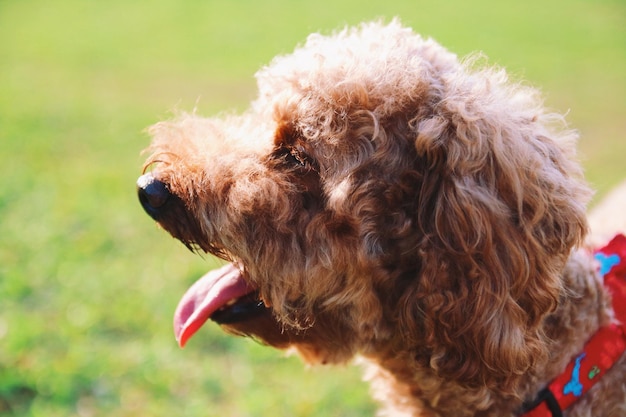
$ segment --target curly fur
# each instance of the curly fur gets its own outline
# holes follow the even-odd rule
[[[163,227],[189,246],[237,263],[273,314],[226,327],[229,332],[250,335],[279,348],[293,347],[309,363],[342,363],[360,354],[375,394],[385,405],[381,415],[442,416],[513,416],[518,408],[559,372],[597,328],[611,319],[610,304],[588,255],[579,249],[587,230],[585,207],[590,195],[574,155],[576,134],[566,128],[560,115],[547,113],[535,89],[510,81],[503,70],[481,67],[475,58],[460,61],[432,40],[425,40],[394,20],[391,24],[370,23],[329,36],[313,35],[291,55],[279,57],[257,74],[259,95],[244,115],[207,119],[187,114],[151,127],[153,140],[147,165],[181,203],[159,221]],[[614,416],[626,414],[624,359],[601,385],[569,412],[569,416]]]

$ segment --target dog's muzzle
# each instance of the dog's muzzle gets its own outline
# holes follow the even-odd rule
[[[154,178],[152,174],[148,172],[137,179],[137,191],[140,202],[145,211],[154,219],[158,220],[164,208],[172,195],[169,191],[167,186],[162,182]]]

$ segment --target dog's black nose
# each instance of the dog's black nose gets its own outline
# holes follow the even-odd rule
[[[152,218],[157,219],[161,210],[160,210],[167,202],[171,195],[166,185],[162,182],[154,178],[149,172],[148,174],[142,175],[137,181],[137,191],[140,202],[144,209]]]

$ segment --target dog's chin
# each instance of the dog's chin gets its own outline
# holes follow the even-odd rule
[[[328,344],[327,336],[324,335],[324,326],[313,326],[304,330],[298,330],[289,328],[277,321],[270,308],[258,311],[255,315],[243,320],[226,324],[219,324],[226,333],[237,336],[249,337],[264,345],[283,350],[287,350],[298,355],[305,363],[312,365],[322,365],[332,363],[342,363],[349,359],[351,353],[348,349],[346,354],[342,352],[342,346],[329,351],[322,347]]]
[[[265,345],[280,349],[286,349],[295,343],[294,334],[285,330],[283,326],[275,318],[272,313],[271,309],[265,307],[262,309],[255,309],[254,314],[250,314],[245,317],[241,316],[237,316],[237,321],[220,321],[221,317],[214,314],[211,319],[220,325],[223,330],[230,334],[238,336],[249,337]]]

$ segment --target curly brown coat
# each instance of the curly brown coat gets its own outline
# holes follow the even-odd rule
[[[252,336],[276,347],[296,349],[307,363],[339,363],[358,355],[365,362],[374,395],[384,403],[383,416],[512,416],[566,365],[598,328],[611,320],[610,304],[589,254],[579,248],[587,232],[586,207],[590,194],[574,156],[577,135],[565,127],[562,117],[545,111],[535,89],[509,81],[504,71],[480,66],[476,57],[461,61],[433,41],[424,39],[394,21],[389,24],[370,23],[326,37],[314,34],[291,55],[279,57],[258,73],[259,96],[244,115],[207,119],[188,114],[150,128],[153,140],[146,166],[153,169],[140,180],[140,196],[147,211],[169,232],[192,249],[212,253],[232,263],[207,275],[180,303],[175,329],[182,345],[216,310],[227,318],[213,318],[232,333]],[[570,411],[568,416],[626,416],[626,362],[623,358],[610,374]]]

